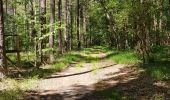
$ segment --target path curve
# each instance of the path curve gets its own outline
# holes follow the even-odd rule
[[[30,93],[27,99],[28,100],[70,100],[74,100],[78,99],[82,97],[86,94],[91,92],[91,91],[95,90],[94,84],[95,84],[101,81],[102,80],[108,79],[115,76],[115,77],[124,73],[118,73],[122,70],[121,69],[125,67],[125,65],[123,65],[117,64],[110,60],[99,60],[101,61],[90,63],[85,63],[81,65],[81,68],[75,67],[77,65],[73,65],[66,70],[62,72],[54,74],[50,76],[45,79],[40,80],[37,85],[37,88],[35,89],[36,93]],[[118,82],[117,81],[114,81],[110,84],[114,84]]]

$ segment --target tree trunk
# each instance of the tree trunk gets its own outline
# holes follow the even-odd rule
[[[58,50],[59,54],[62,54],[63,52],[63,45],[62,40],[63,42],[62,35],[62,27],[61,29],[62,23],[62,0],[59,0],[58,3],[58,19],[59,25],[58,34],[58,38],[59,52]]]
[[[30,0],[30,6],[29,6],[31,17],[31,29],[29,34],[30,40],[31,43],[33,37],[36,35],[35,23],[34,19],[35,21],[35,4],[33,0]]]
[[[6,59],[5,46],[4,33],[4,25],[3,12],[3,0],[0,0],[0,66],[4,68],[5,72],[7,72]]]
[[[55,0],[50,0],[50,9],[51,13],[50,22],[50,32],[51,34],[49,38],[49,42],[51,50],[49,51],[51,51],[50,54],[50,62],[53,63],[54,61],[54,28],[55,24],[54,26],[55,22]]]
[[[84,4],[82,11],[82,16],[83,20],[82,18],[83,23],[82,24],[83,30],[82,34],[83,32],[82,36],[83,34],[83,44],[85,48],[86,46],[86,34],[87,28],[86,30],[87,25],[87,21],[86,23],[87,19],[86,21],[87,17],[86,14],[87,16],[86,9],[85,5]]]
[[[8,13],[8,0],[5,0],[5,6],[6,4],[5,13]]]
[[[69,43],[68,45],[69,40],[67,39],[69,39],[68,35],[69,33],[68,32],[69,28],[68,17],[69,12],[68,9],[68,0],[65,0],[64,13],[64,21],[65,25],[64,32],[64,47],[65,51],[68,51],[68,47]]]
[[[72,13],[71,8],[71,0],[68,0],[67,7],[68,12],[67,21],[68,25],[67,29],[68,41],[68,50],[71,50],[71,11]]]
[[[40,20],[41,28],[41,32],[40,37],[41,37],[46,34],[46,26],[45,28],[46,22],[46,0],[40,0]],[[43,51],[42,53],[43,45],[43,38],[41,41],[40,39],[39,48],[40,62],[43,62]]]
[[[77,49],[80,50],[81,49],[81,45],[80,34],[80,0],[77,0]]]

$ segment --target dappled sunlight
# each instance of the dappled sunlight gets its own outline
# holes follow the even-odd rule
[[[25,91],[29,91],[34,89],[36,88],[36,84],[39,82],[37,80],[32,78],[33,79],[26,79],[18,81],[13,79],[9,79],[3,80],[0,82],[0,100],[10,100],[19,99],[23,99],[23,97],[25,93]]]
[[[157,61],[150,63],[139,66],[144,69],[145,69],[146,73],[150,76],[156,80],[165,81],[167,80],[167,82],[170,78],[170,61]]]
[[[164,61],[152,63],[144,64],[140,66],[136,67],[137,64],[131,64],[140,61],[135,53],[127,51],[128,52],[122,52],[114,51],[103,49],[96,47],[98,49],[92,48],[84,49],[84,50],[77,52],[76,51],[65,54],[60,57],[56,59],[55,63],[53,65],[49,64],[49,65],[42,66],[38,69],[32,69],[24,72],[21,77],[19,81],[14,81],[7,86],[8,88],[12,87],[12,89],[8,89],[8,91],[4,91],[4,89],[0,89],[3,91],[0,91],[1,95],[11,95],[11,99],[13,97],[17,98],[19,97],[23,97],[24,94],[24,99],[29,100],[40,100],[44,99],[49,100],[63,100],[72,98],[74,100],[106,100],[110,99],[117,100],[136,99],[140,98],[145,99],[169,98],[170,94],[169,90],[170,88],[170,84],[166,81],[159,82],[155,79],[164,80],[169,80],[169,61]],[[25,82],[21,81],[25,78]]]
[[[132,99],[138,99],[140,98],[145,100],[152,99],[156,100],[159,99],[163,100],[166,99],[170,98],[170,86],[165,86],[164,84],[160,83],[159,85],[154,85],[156,84],[155,83],[152,78],[149,77],[143,74],[143,72],[141,73],[137,73],[132,71],[132,72],[122,75],[115,77],[110,78],[102,81],[94,85],[96,86],[96,87],[94,91],[84,96],[81,100],[93,99],[94,100],[111,99],[127,100]],[[160,84],[161,84],[164,86],[162,86]],[[116,92],[116,96],[115,94]]]

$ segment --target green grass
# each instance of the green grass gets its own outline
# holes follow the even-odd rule
[[[35,78],[40,79],[45,77],[55,72],[56,72],[56,70],[51,68],[49,69],[34,69],[30,71],[26,72],[23,73],[22,76],[24,79]]]
[[[122,96],[120,91],[113,89],[109,89],[111,90],[107,90],[99,91],[95,94],[99,96],[102,98],[104,98],[104,100],[130,100],[126,98],[127,97]]]
[[[147,64],[143,65],[142,64],[142,68],[146,69],[145,70],[145,73],[149,76],[156,80],[161,81],[169,80],[170,78],[170,53],[169,49],[170,51],[170,46],[167,46],[163,45],[161,46],[153,47],[152,52],[152,56],[154,60],[154,61],[151,62]]]
[[[157,61],[153,63],[149,63],[147,64],[142,66],[142,68],[144,68],[145,69],[145,73],[149,76],[156,80],[161,81],[165,81],[170,79],[170,62],[168,61]]]
[[[80,64],[76,65],[79,67],[83,64],[82,63],[88,62],[88,63],[96,61],[99,61],[99,58],[92,56],[92,54],[98,54],[102,52],[107,52],[103,46],[103,48],[99,46],[98,47],[90,48],[82,49],[84,50],[77,52],[79,51],[73,51],[63,55],[62,56],[57,58],[56,62],[53,66],[53,68],[60,71],[66,68],[68,68],[66,67],[70,65],[69,64],[75,63],[75,62]]]
[[[137,64],[141,62],[141,61],[138,56],[138,55],[131,51],[126,51],[124,52],[118,52],[118,54],[110,57],[110,59],[114,61],[119,64]]]
[[[18,99],[23,97],[25,91],[31,90],[35,88],[37,80],[38,79],[32,78],[33,79],[29,78],[31,79],[26,79],[18,81],[19,80],[10,79],[6,79],[1,81],[0,84],[1,88],[0,86],[0,90],[3,90],[1,91],[0,92],[0,100],[18,100]]]
[[[0,100],[16,100],[24,95],[23,94],[22,92],[24,91],[17,90],[6,90],[2,92],[0,90]]]

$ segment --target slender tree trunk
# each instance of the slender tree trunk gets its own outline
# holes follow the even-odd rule
[[[73,31],[74,25],[74,21],[73,8],[73,0],[71,0],[70,6],[71,4],[70,9],[70,50],[74,49],[73,48]]]
[[[38,68],[38,64],[37,63],[39,58],[39,54],[38,49],[39,49],[38,47],[38,43],[37,39],[38,41],[37,35],[38,37],[37,31],[35,27],[37,21],[37,17],[35,16],[37,13],[36,8],[37,10],[36,5],[36,1],[34,0],[29,1],[32,2],[29,4],[31,4],[29,8],[30,8],[30,12],[32,15],[31,20],[32,20],[31,24],[30,28],[31,26],[31,31],[30,32],[32,33],[28,34],[33,36],[31,37],[30,38],[31,41],[31,38],[34,38],[34,49],[35,51],[34,50],[35,54],[35,59],[34,66]]]
[[[3,11],[3,0],[0,0],[0,66],[4,68],[6,73],[7,71],[6,58],[5,46],[4,33],[5,35],[4,30],[4,24]]]
[[[31,42],[34,35],[36,35],[35,22],[35,11],[34,7],[35,9],[35,4],[34,0],[30,0],[30,6],[29,6],[31,17],[31,29],[29,35],[30,39],[30,43]]]
[[[68,45],[69,39],[68,41],[69,36],[68,38],[68,33],[69,27],[68,29],[69,25],[68,20],[68,13],[69,15],[68,11],[69,13],[68,9],[69,11],[68,6],[68,2],[70,1],[66,0],[65,0],[64,13],[64,21],[65,25],[64,32],[64,50],[67,51],[68,51],[68,47],[69,43]]]
[[[59,54],[62,54],[63,52],[63,45],[62,40],[63,42],[62,35],[62,27],[61,29],[62,23],[62,0],[59,0],[58,3],[58,20],[59,24],[58,35],[58,43],[59,49],[58,47],[59,51],[58,50]]]
[[[85,48],[86,46],[86,30],[87,32],[86,26],[87,28],[87,22],[86,21],[87,17],[86,14],[87,16],[86,9],[85,5],[84,4],[82,11],[82,17],[83,17],[82,21],[83,21],[82,25],[83,29],[83,35],[82,33],[83,37],[83,44]]]
[[[46,0],[40,0],[40,17],[41,29],[41,33],[40,37],[41,37],[46,34],[46,26],[45,28],[46,22]],[[43,62],[43,51],[42,53],[43,45],[43,40],[44,39],[40,40],[39,48],[40,62]]]
[[[5,0],[5,3],[6,7],[5,12],[8,13],[8,0]]]
[[[67,7],[68,12],[67,21],[68,25],[67,29],[68,41],[68,50],[71,50],[71,11],[72,13],[71,8],[71,0],[68,0]]]
[[[77,49],[80,50],[81,49],[81,45],[80,34],[80,0],[77,0]]]
[[[169,15],[168,20],[168,28],[170,24],[170,0],[168,0],[168,10],[169,14],[167,15]],[[170,45],[170,32],[168,32],[168,45]],[[167,30],[170,31],[170,29]],[[170,48],[169,51],[170,53]]]
[[[50,9],[51,13],[50,22],[50,32],[51,34],[49,38],[49,42],[51,50],[49,51],[51,51],[50,54],[50,61],[51,63],[54,62],[54,28],[55,24],[54,26],[55,22],[55,0],[50,0]]]
[[[159,14],[159,22],[158,23],[159,33],[156,34],[157,36],[156,35],[157,39],[156,44],[158,45],[162,44],[160,43],[165,40],[165,38],[161,39],[160,36],[160,35],[162,32],[162,26],[163,22],[162,24],[163,18],[162,20],[163,16],[163,11],[162,13],[163,9],[163,0],[161,0],[159,3],[159,9],[160,7],[159,11],[160,9]]]

